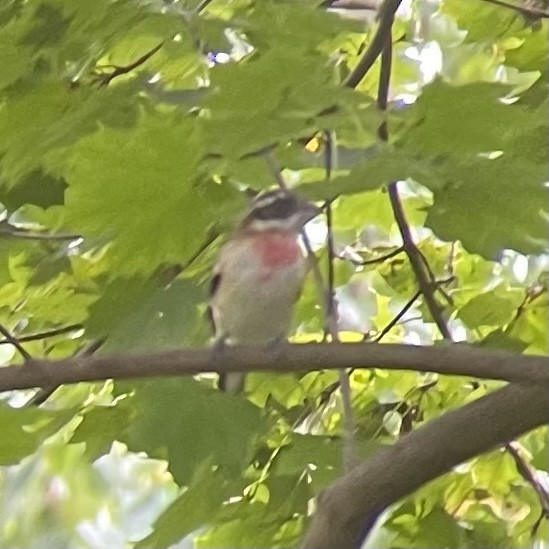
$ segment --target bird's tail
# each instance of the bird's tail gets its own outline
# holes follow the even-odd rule
[[[220,390],[229,394],[238,394],[244,390],[245,380],[245,374],[241,373],[220,373],[219,376],[218,386]]]

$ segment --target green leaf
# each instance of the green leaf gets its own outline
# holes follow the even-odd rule
[[[71,443],[85,443],[86,447],[85,453],[91,461],[106,452],[113,441],[117,439],[129,423],[133,420],[134,414],[131,405],[131,399],[123,399],[110,406],[96,406],[85,413],[81,422],[75,430],[70,440]]]
[[[134,124],[137,114],[137,104],[134,100],[134,95],[139,90],[135,84],[127,83],[111,88],[99,90],[91,90],[83,87],[71,89],[68,84],[51,78],[42,80],[23,89],[23,92],[11,94],[0,108],[0,151],[2,155],[0,166],[4,183],[10,186],[20,182],[25,175],[44,166],[58,165],[64,153],[57,151],[57,162],[44,162],[47,154],[72,144],[81,137],[93,131],[100,125],[129,127]]]
[[[243,548],[270,547],[278,547],[289,548],[296,547],[303,533],[303,518],[307,511],[307,506],[311,496],[306,475],[269,475],[267,481],[255,489],[255,501],[243,500],[227,507],[227,513],[218,518],[220,523],[195,541],[197,547],[203,548],[220,547],[239,547]]]
[[[525,29],[521,32],[517,34],[517,38],[521,39],[522,42],[519,47],[506,52],[505,60],[506,64],[512,65],[523,71],[528,71],[537,70],[547,73],[547,58],[549,54],[549,44],[547,40],[548,24],[547,19],[540,21],[541,27],[539,30]]]
[[[340,109],[349,113],[349,107],[358,108],[365,100],[356,92],[343,88],[335,83],[326,66],[328,62],[324,55],[291,51],[287,48],[278,48],[237,64],[232,63],[216,67],[211,73],[211,91],[201,102],[207,116],[202,117],[208,152],[215,155],[221,155],[236,159],[248,154],[257,154],[266,147],[288,142],[293,138],[309,136],[320,128],[333,126],[329,119],[325,120],[327,113]],[[340,120],[339,124],[355,121],[354,111]]]
[[[493,259],[505,248],[510,248],[525,254],[544,252],[548,245],[547,222],[548,208],[545,184],[547,176],[545,165],[532,163],[520,157],[505,154],[493,160],[481,159],[454,161],[447,159],[439,167],[442,183],[432,187],[435,202],[429,211],[426,223],[440,239],[451,241],[460,239],[468,252],[480,254],[486,258]]]
[[[74,410],[53,411],[34,408],[26,408],[14,409],[3,403],[0,407],[0,426],[2,433],[0,444],[0,465],[9,465],[17,463],[22,459],[36,451],[42,442],[57,431],[74,416]],[[18,366],[10,366],[15,368]]]
[[[505,140],[518,131],[525,127],[538,125],[539,121],[525,108],[519,105],[504,105],[500,99],[509,93],[510,88],[501,84],[483,83],[474,83],[458,86],[447,85],[441,80],[437,80],[424,88],[422,94],[412,108],[410,114],[415,115],[416,123],[404,137],[405,149],[429,155],[490,152],[503,149]]]
[[[211,459],[198,466],[189,484],[186,488],[155,521],[152,533],[137,543],[134,547],[143,549],[153,547],[159,549],[175,544],[185,536],[198,529],[214,522],[224,502],[230,495],[235,486],[235,482],[229,482],[223,475],[220,470],[212,466]]]
[[[391,228],[395,222],[388,195],[385,189],[379,189],[374,191],[365,192],[358,195],[344,196],[336,203],[334,210],[334,223],[338,230],[347,229],[361,230],[365,225],[373,225],[389,234]],[[417,197],[403,198],[402,202],[406,212],[406,217],[411,225],[421,225],[426,216],[426,212],[429,202],[426,198]]]
[[[377,189],[394,181],[403,180],[411,178],[423,183],[430,182],[435,174],[429,161],[419,160],[403,152],[386,150],[381,152],[371,159],[360,164],[347,175],[334,178],[328,181],[321,181],[303,184],[299,186],[299,192],[311,199],[317,200],[326,199],[331,199],[341,194],[353,194]]]
[[[267,424],[261,416],[261,411],[246,400],[228,396],[216,390],[211,389],[192,379],[161,379],[133,384],[116,383],[118,392],[133,391],[132,403],[136,411],[134,420],[121,438],[133,451],[146,451],[149,455],[168,459],[170,470],[179,485],[188,484],[196,469],[201,463],[210,458],[212,464],[226,467],[232,475],[238,475],[250,459],[251,444],[256,436],[265,429]]]
[[[547,291],[523,307],[509,331],[510,336],[521,340],[528,344],[527,350],[529,353],[545,355],[549,352],[549,311]]]
[[[0,184],[0,200],[8,210],[12,212],[26,204],[32,204],[43,208],[47,208],[54,205],[63,204],[64,192],[66,188],[66,184],[61,180],[45,174],[39,171],[34,171],[25,176],[18,185],[14,187],[5,186]]]
[[[301,474],[306,470],[311,480],[311,488],[316,495],[337,478],[342,472],[343,445],[341,439],[333,437],[307,434],[301,435],[293,433],[291,442],[282,448],[274,463],[273,471],[278,475]],[[360,442],[359,449],[361,457],[365,458],[380,448],[380,444],[368,442]]]
[[[478,328],[482,326],[502,326],[508,323],[516,313],[523,299],[523,292],[518,289],[514,291],[510,291],[503,288],[499,288],[486,293],[480,294],[469,301],[458,311],[458,317],[471,328]]]
[[[200,180],[197,173],[199,160],[201,156],[200,137],[195,121],[172,114],[149,112],[142,116],[138,127],[132,131],[104,128],[78,142],[70,153],[67,169],[68,189],[66,193],[67,224],[84,235],[101,237],[110,236],[114,241],[110,252],[120,274],[152,271],[162,263],[182,263],[191,256],[200,245],[209,226],[219,219],[237,193],[229,187]]]
[[[107,282],[103,296],[90,307],[89,318],[85,324],[89,336],[100,338],[107,336],[107,340],[101,352],[130,350],[132,351],[175,348],[200,341],[201,331],[205,324],[205,318],[198,308],[204,299],[203,291],[191,280],[176,280],[167,287],[160,287],[156,280],[145,280],[136,277],[129,279],[118,279]]]
[[[301,48],[307,52],[317,47],[320,40],[327,40],[343,33],[352,31],[361,32],[362,28],[359,22],[342,18],[323,9],[318,9],[318,5],[302,5],[302,2],[298,3],[267,2],[260,5],[256,5],[246,19],[242,19],[242,27],[256,48],[261,49],[267,49],[280,44],[284,44],[288,50],[295,51]]]
[[[445,0],[442,6],[443,12],[452,16],[457,22],[460,27],[468,30],[468,39],[478,41],[484,42],[501,37],[502,35],[520,27],[520,15],[513,10],[489,3],[484,3],[479,4],[474,0]]]
[[[463,547],[465,542],[465,530],[461,528],[456,519],[451,516],[443,510],[436,507],[433,511],[419,521],[420,530],[416,539],[412,546],[420,548],[431,547]]]
[[[491,332],[485,337],[481,341],[478,346],[492,348],[503,350],[507,350],[512,352],[521,353],[528,347],[528,343],[512,337],[502,329],[498,329]]]

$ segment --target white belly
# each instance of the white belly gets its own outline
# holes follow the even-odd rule
[[[229,343],[240,343],[264,344],[286,335],[290,326],[295,302],[299,295],[306,272],[306,259],[302,256],[295,262],[270,271],[269,276],[262,275],[258,264],[258,260],[245,250],[241,253],[234,253],[234,248],[224,255],[220,286],[212,302],[217,334],[227,337]]]

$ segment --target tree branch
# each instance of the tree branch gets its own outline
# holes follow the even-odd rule
[[[0,236],[9,238],[30,240],[51,241],[73,241],[81,238],[80,235],[72,234],[54,234],[29,231],[29,230],[20,228],[4,222],[0,224]]]
[[[18,343],[25,342],[41,340],[60,335],[72,332],[83,329],[82,325],[74,324],[76,325],[72,325],[64,326],[46,331],[37,333],[24,335],[17,337]],[[0,341],[0,345],[12,344],[12,341],[7,338]]]
[[[326,201],[325,208],[327,234],[326,238],[327,254],[327,280],[324,341],[329,336],[332,343],[339,340],[338,319],[338,305],[335,293],[335,270],[334,261],[336,257],[333,230],[332,201]],[[338,372],[343,416],[343,462],[345,471],[349,471],[357,464],[359,459],[355,440],[356,426],[352,404],[352,390],[347,370],[343,369]],[[331,181],[332,172],[337,164],[337,145],[335,141],[335,132],[325,131],[325,148],[324,152],[326,180]]]
[[[546,386],[528,387],[509,385],[439,418],[404,436],[390,448],[381,451],[330,486],[319,498],[319,507],[313,518],[302,545],[302,549],[355,549],[360,547],[364,531],[373,516],[378,514],[389,505],[430,481],[449,471],[452,467],[502,444],[546,422],[549,396]]]
[[[526,16],[541,18],[549,18],[549,13],[545,10],[529,6],[519,4],[515,4],[511,3],[501,0],[482,0],[482,1],[517,11]]]
[[[545,517],[549,518],[549,494],[541,484],[536,474],[536,473],[521,454],[515,442],[510,442],[504,446],[506,450],[511,456],[515,462],[517,470],[527,483],[529,483],[535,492],[540,502],[543,514]]]
[[[18,338],[12,335],[10,331],[1,324],[0,325],[0,333],[5,337],[5,341],[10,344],[14,346],[17,351],[21,354],[25,361],[29,361],[32,360],[32,357],[21,344]]]
[[[263,347],[239,346],[227,348],[220,358],[208,348],[193,348],[153,353],[105,356],[75,357],[54,361],[32,360],[22,365],[0,368],[0,391],[4,391],[109,379],[135,379],[140,378],[193,375],[204,372],[249,372],[253,371],[298,372],[350,368],[376,368],[392,370],[408,370],[500,380],[547,386],[549,382],[549,359],[544,356],[521,355],[495,350],[486,350],[462,344],[445,344],[427,347],[394,344],[346,343],[335,342],[330,344],[283,344],[276,355]]]
[[[343,261],[348,261],[357,266],[364,266],[381,263],[398,255],[404,252],[403,246],[396,249],[386,254],[373,259],[366,260],[362,260],[354,259],[350,257],[346,257],[344,254],[340,254],[335,257]]]
[[[395,326],[398,324],[398,323],[406,313],[413,305],[417,299],[421,296],[421,291],[418,290],[409,300],[405,305],[393,318],[381,331],[375,338],[373,342],[377,343]]]
[[[428,275],[423,258],[413,239],[410,228],[407,222],[399,195],[396,182],[389,184],[388,191],[390,200],[393,211],[403,242],[404,250],[408,257],[426,304],[432,317],[444,339],[451,341],[452,336],[448,327],[441,308],[435,298],[434,295],[435,288],[431,282]]]
[[[133,62],[124,66],[114,66],[112,71],[108,73],[98,74],[98,81],[100,86],[103,87],[108,86],[112,80],[122,75],[130,72],[146,62],[162,48],[164,42],[161,42],[155,46]]]
[[[61,385],[55,384],[57,385],[45,386],[41,387],[25,404],[25,406],[39,406],[45,402]],[[95,340],[90,342],[80,349],[75,356],[90,356],[102,346],[104,340]]]
[[[381,54],[386,42],[386,38],[390,33],[391,28],[395,14],[402,0],[384,0],[379,9],[378,14],[379,24],[375,34],[369,46],[355,67],[345,80],[344,85],[352,88],[356,87],[372,66],[377,58]]]

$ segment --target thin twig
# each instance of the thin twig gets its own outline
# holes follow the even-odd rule
[[[524,5],[511,3],[500,0],[482,0],[482,1],[517,11],[524,15],[533,17],[542,18],[549,18],[549,12],[545,10],[533,7],[529,7]]]
[[[389,186],[388,191],[393,213],[403,241],[403,248],[408,257],[427,306],[444,339],[451,340],[451,334],[438,304],[434,296],[436,288],[433,284],[434,280],[434,275],[420,251],[415,244],[398,194],[397,183],[393,182]],[[379,81],[377,103],[380,110],[384,112],[387,110],[392,60],[392,50],[391,27],[390,25],[384,39]],[[378,134],[381,140],[388,141],[389,137],[387,124],[385,119],[378,129]],[[394,11],[386,16],[386,24],[393,23]]]
[[[212,2],[214,0],[203,0],[197,5],[198,6],[194,9],[195,13],[200,13],[204,11]]]
[[[443,338],[450,341],[452,340],[452,336],[440,306],[434,296],[435,289],[431,283],[420,253],[414,242],[411,231],[406,219],[398,191],[396,181],[389,185],[388,191],[391,204],[396,221],[403,241],[404,249],[408,257],[427,307]]]
[[[417,299],[421,296],[421,292],[422,291],[418,290],[399,312],[381,331],[375,338],[373,341],[377,343],[399,322],[406,313],[413,305]]]
[[[325,297],[326,293],[323,277],[317,259],[305,230],[302,230],[300,234],[314,278],[316,287],[319,294],[321,296],[324,313],[326,313],[326,301]],[[268,166],[279,187],[284,190],[289,192],[290,190],[282,175],[281,168],[276,160],[270,152],[268,152],[263,155]]]
[[[334,260],[336,256],[333,235],[333,221],[331,201],[325,202],[325,209],[327,232],[326,240],[327,250],[327,282],[326,301],[325,338],[328,333],[333,341],[338,340],[338,313],[335,295],[335,277]],[[331,180],[332,171],[336,162],[335,157],[338,148],[334,142],[334,137],[333,132],[325,131],[325,172],[327,181]]]
[[[515,462],[518,472],[523,478],[533,489],[537,495],[544,515],[549,519],[549,494],[541,484],[537,478],[536,473],[523,457],[517,447],[517,443],[513,441],[505,445],[505,450],[511,455]]]
[[[325,326],[324,337],[330,336],[330,342],[338,341],[338,311],[335,293],[335,276],[334,261],[336,256],[333,235],[333,225],[331,201],[327,201],[325,205],[327,232],[327,269],[328,273],[327,280]],[[339,370],[339,383],[343,412],[343,462],[345,471],[350,471],[358,462],[358,454],[355,437],[356,427],[352,405],[352,392],[349,375],[346,370]],[[325,131],[325,172],[327,182],[331,179],[332,172],[337,162],[336,158],[337,150],[333,132]]]
[[[451,334],[438,304],[434,296],[435,287],[433,286],[434,276],[422,254],[415,244],[398,194],[397,183],[393,182],[389,186],[388,191],[393,213],[403,241],[403,248],[409,259],[420,289],[429,310],[442,335],[446,339],[451,340]],[[392,53],[391,26],[385,39],[382,55],[377,103],[380,111],[386,111],[387,107],[391,71]],[[378,130],[379,137],[385,142],[389,139],[387,123],[384,119]],[[387,21],[392,23],[394,12]]]
[[[377,30],[369,46],[353,70],[345,80],[344,85],[348,87],[355,88],[365,76],[381,53],[386,43],[386,38],[390,33],[395,14],[402,0],[384,0],[379,8],[378,15],[379,22]]]
[[[381,60],[379,80],[378,86],[377,103],[379,110],[386,114],[389,92],[392,63],[392,27],[391,25],[385,38],[385,43],[381,55]],[[384,119],[378,129],[378,136],[382,141],[387,142],[389,138],[388,128],[386,119]],[[391,17],[390,21],[392,25],[395,17]]]
[[[108,86],[114,78],[130,72],[146,62],[163,47],[164,42],[162,41],[132,63],[124,66],[115,66],[111,72],[109,73],[98,74],[97,76],[100,86],[103,87]]]
[[[330,9],[344,10],[348,10],[353,11],[358,10],[362,11],[363,10],[375,11],[378,7],[378,2],[374,0],[367,1],[349,0],[326,0],[321,3],[319,7]]]
[[[31,361],[32,357],[21,344],[19,340],[10,333],[11,332],[0,323],[0,333],[4,336],[8,343],[14,346],[24,359],[26,361]]]
[[[25,342],[41,340],[76,331],[81,330],[84,326],[77,324],[73,325],[70,325],[57,328],[42,332],[20,336],[17,339],[18,342]],[[0,340],[0,345],[13,344],[10,339],[6,338],[7,339]]]
[[[397,256],[404,252],[403,247],[399,247],[391,252],[373,259],[365,260],[355,260],[351,258],[348,258],[342,255],[336,256],[342,260],[347,260],[351,262],[357,266],[364,266],[371,265],[379,263],[382,263],[387,260]]]
[[[18,228],[11,225],[3,225],[0,229],[0,236],[10,238],[30,240],[55,241],[73,241],[82,237],[80,235],[72,234],[53,234],[32,232]]]

